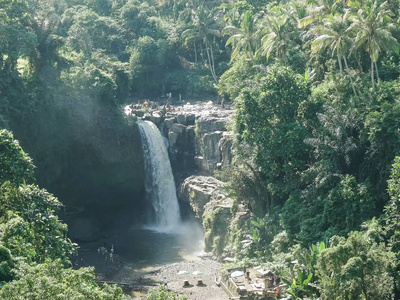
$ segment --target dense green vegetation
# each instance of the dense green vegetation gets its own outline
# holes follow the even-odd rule
[[[233,127],[236,133],[236,165],[229,172],[234,172],[231,189],[239,208],[241,203],[250,208],[252,217],[247,221],[247,229],[235,229],[242,234],[228,245],[226,250],[234,252],[245,261],[252,257],[261,264],[267,258],[269,267],[279,272],[290,286],[289,293],[298,298],[347,299],[382,299],[389,296],[399,300],[398,261],[398,251],[393,240],[397,234],[394,229],[398,194],[395,195],[398,163],[392,164],[399,152],[398,77],[399,28],[397,24],[399,3],[395,1],[364,1],[360,2],[318,1],[302,1],[272,2],[260,7],[247,1],[222,5],[229,8],[226,18],[228,23],[224,30],[230,35],[226,45],[232,45],[231,68],[222,75],[218,86],[220,95],[233,101],[236,111]],[[324,245],[320,250],[315,245]]]
[[[168,290],[167,287],[161,285],[160,287],[154,288],[150,290],[147,297],[145,298],[148,300],[161,300],[159,299],[166,300],[184,300],[188,299],[184,296],[181,296],[177,295],[177,293]]]
[[[76,252],[76,246],[67,237],[67,226],[58,219],[57,213],[62,205],[56,198],[45,190],[29,182],[33,181],[33,170],[34,166],[30,158],[22,149],[11,133],[6,130],[0,130],[0,169],[1,173],[0,192],[0,299],[125,299],[120,288],[106,286],[101,290],[94,279],[94,271],[91,267],[72,270],[70,260]]]
[[[113,134],[123,121],[118,110],[121,105],[142,98],[158,98],[170,92],[176,98],[215,96],[233,104],[236,112],[232,128],[235,132],[235,162],[229,171],[231,194],[236,199],[235,214],[242,206],[250,209],[244,226],[232,226],[235,237],[218,252],[233,255],[246,262],[266,262],[291,284],[290,292],[298,298],[347,299],[381,299],[390,295],[400,300],[399,224],[400,110],[399,2],[395,0],[338,1],[318,0],[265,1],[149,0],[106,0],[64,1],[0,0],[0,126],[14,131],[45,165],[57,164],[61,168],[70,164],[73,150],[87,137],[92,147],[107,132]],[[97,290],[89,271],[71,271],[64,269],[74,248],[66,236],[66,227],[55,217],[60,204],[52,195],[33,184],[33,164],[7,131],[2,131],[0,156],[1,182],[0,278],[7,283],[0,293],[12,293],[12,282],[20,281],[21,294],[28,283],[16,270],[24,270],[31,275],[50,276],[53,271],[73,280],[84,277],[93,293],[120,293],[115,289]],[[39,177],[55,177],[38,169]]]

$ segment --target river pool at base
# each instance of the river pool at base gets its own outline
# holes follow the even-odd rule
[[[183,223],[179,233],[165,233],[158,231],[137,227],[116,231],[108,235],[108,237],[95,242],[79,243],[80,248],[79,253],[79,266],[94,266],[96,274],[102,274],[103,279],[119,282],[128,274],[132,272],[147,272],[153,269],[164,265],[189,260],[194,260],[198,259],[197,255],[203,250],[203,233],[199,224],[195,222],[187,222]],[[114,247],[114,262],[110,262],[109,255],[103,255],[98,253],[98,248],[105,246],[108,252]]]

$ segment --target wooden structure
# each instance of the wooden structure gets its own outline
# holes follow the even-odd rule
[[[273,298],[277,299],[280,295],[281,287],[276,284],[276,277],[271,270],[264,270],[259,267],[257,268],[249,268],[243,270],[245,276],[241,276],[232,278],[229,276],[235,271],[241,271],[241,269],[232,269],[228,270],[229,277],[223,279],[221,285],[225,287],[229,296],[237,299],[246,300],[254,300],[269,299]],[[246,273],[249,272],[249,278],[247,278]]]

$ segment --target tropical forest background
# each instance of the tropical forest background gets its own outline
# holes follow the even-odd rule
[[[85,134],[87,113],[91,107],[105,120],[101,123],[88,125],[106,131],[119,126],[124,121],[118,116],[121,106],[142,99],[157,99],[168,93],[188,99],[212,99],[235,108],[235,117],[230,125],[235,134],[235,160],[229,170],[218,174],[221,179],[227,181],[237,210],[243,205],[251,211],[252,218],[245,224],[231,223],[231,230],[238,233],[226,248],[244,264],[265,263],[285,279],[294,298],[325,299],[400,299],[400,101],[400,47],[399,0],[307,0],[276,1],[146,0],[0,0],[0,126],[4,129],[0,135],[0,282],[0,298],[12,299],[23,292],[44,300],[45,292],[85,299],[112,299],[124,297],[118,288],[98,288],[91,269],[74,270],[67,268],[75,247],[67,237],[67,228],[56,216],[61,204],[56,198],[34,184],[34,167],[31,158],[25,154],[11,133],[22,139],[35,154],[35,160],[69,164],[62,155],[72,142],[72,135]]]

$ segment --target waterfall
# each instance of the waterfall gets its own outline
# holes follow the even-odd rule
[[[155,212],[155,226],[157,230],[168,231],[173,231],[177,230],[181,219],[172,170],[168,154],[163,138],[159,130],[154,123],[147,121],[138,121],[140,131],[144,156],[145,174],[146,174],[145,183],[146,193],[148,198],[151,202]]]

